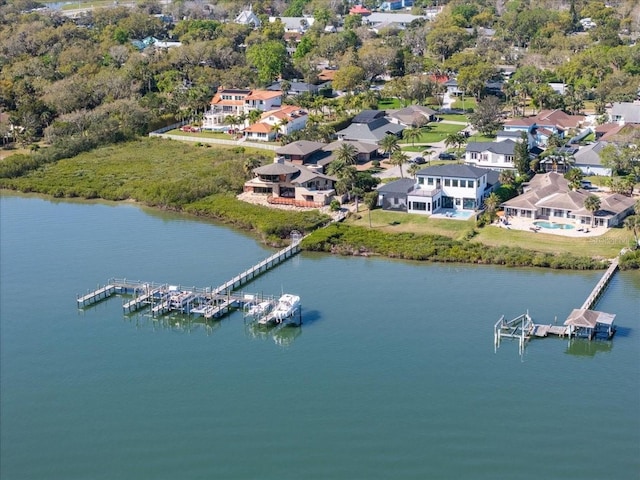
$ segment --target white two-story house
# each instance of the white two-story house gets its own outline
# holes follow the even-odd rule
[[[498,142],[469,142],[466,147],[465,160],[465,164],[484,168],[488,168],[499,171],[508,170],[516,170],[514,163],[514,158],[516,142],[510,139],[506,139]]]
[[[430,215],[443,209],[462,210],[468,210],[472,211],[481,207],[488,185],[489,170],[467,165],[455,164],[453,165],[441,165],[429,167],[418,171],[416,175],[416,185],[414,189],[407,193],[407,212]]]

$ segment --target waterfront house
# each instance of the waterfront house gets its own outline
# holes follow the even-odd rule
[[[560,173],[551,172],[534,176],[531,182],[523,186],[524,193],[502,204],[506,216],[545,220],[578,225],[588,225],[611,227],[620,225],[626,216],[633,212],[634,199],[618,194],[607,195],[600,197],[601,203],[600,209],[593,213],[584,207],[585,200],[592,194],[582,190],[571,191],[569,183]]]
[[[259,121],[243,129],[243,133],[248,140],[267,141],[274,141],[278,135],[289,135],[294,132],[303,129],[306,125],[308,117],[307,112],[298,106],[287,105],[283,107],[273,110],[264,113]]]
[[[410,178],[405,178],[384,184],[378,187],[378,206],[385,210],[407,212],[408,210],[408,194],[415,189],[416,183],[414,179]]]
[[[510,139],[493,142],[470,142],[466,145],[465,158],[465,164],[499,171],[508,170],[516,170],[514,163],[516,142]]]
[[[385,117],[385,112],[377,110],[364,110],[354,118],[351,124],[343,130],[336,132],[337,137],[341,140],[346,140],[359,141],[378,144],[386,135],[391,134],[400,137],[405,127],[400,124],[392,123]]]
[[[244,183],[244,192],[265,196],[268,202],[274,204],[282,204],[303,207],[321,207],[328,204],[334,199],[336,178],[320,173],[317,168],[298,165],[288,162],[282,157],[276,157],[274,162],[264,166],[258,167],[253,170],[255,177]]]
[[[408,212],[429,215],[435,213],[442,209],[466,210],[473,211],[481,207],[484,198],[488,193],[488,170],[473,166],[457,164],[428,167],[417,172],[415,188],[407,194]]]
[[[246,115],[253,110],[267,111],[272,110],[281,105],[282,91],[255,90],[247,89],[229,89],[220,87],[210,102],[210,108],[204,113],[202,127],[203,130],[225,131],[230,128],[227,117],[231,115],[236,116]]]
[[[323,151],[332,153],[340,148],[343,144],[347,143],[352,145],[355,147],[357,154],[357,163],[366,163],[378,157],[378,151],[379,147],[377,144],[357,141],[345,140],[337,140],[323,147]],[[333,154],[329,159],[333,160]]]
[[[318,156],[322,150],[327,145],[324,143],[305,140],[299,140],[278,148],[276,151],[276,155],[283,157],[288,162],[299,165],[311,163],[316,163],[312,161],[312,157]]]

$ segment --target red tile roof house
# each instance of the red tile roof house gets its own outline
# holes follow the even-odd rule
[[[284,106],[284,107],[266,112],[262,115],[260,121],[244,129],[243,132],[247,140],[268,141],[275,141],[277,136],[284,135],[288,135],[305,127],[308,119],[308,113],[298,106]]]
[[[255,90],[245,89],[228,89],[220,87],[210,102],[210,109],[206,111],[203,117],[202,130],[225,131],[231,127],[227,121],[227,117],[231,115],[237,116],[243,114],[247,115],[250,111],[254,110],[267,111],[272,110],[281,105],[282,91]]]
[[[244,183],[244,192],[266,196],[268,202],[274,204],[280,204],[304,207],[318,208],[329,204],[335,197],[335,188],[336,178],[316,171],[322,167],[296,165],[286,161],[281,157],[276,157],[275,162],[252,170],[256,177]]]
[[[570,130],[580,130],[585,119],[583,115],[570,115],[561,110],[543,110],[537,115],[530,117],[516,118],[506,121],[503,126],[504,131],[525,131],[532,135],[537,145],[546,145],[549,137],[554,134],[564,138],[566,132]]]

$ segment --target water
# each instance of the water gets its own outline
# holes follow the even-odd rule
[[[304,326],[261,335],[245,325],[240,312],[206,327],[177,318],[156,322],[144,316],[123,318],[120,299],[112,299],[79,313],[74,297],[113,276],[197,286],[217,285],[271,253],[248,236],[217,225],[121,205],[56,202],[5,195],[0,201],[1,282],[0,393],[0,477],[4,479],[205,479],[324,479],[453,478],[568,479],[637,478],[640,467],[640,352],[638,341],[640,274],[618,273],[597,307],[617,314],[618,333],[612,343],[569,342],[554,338],[532,341],[521,359],[515,343],[506,342],[494,353],[492,327],[499,315],[514,316],[528,308],[536,321],[560,321],[587,296],[602,272],[563,272],[429,264],[301,254],[251,283],[246,289],[267,294],[294,293],[302,296]]]

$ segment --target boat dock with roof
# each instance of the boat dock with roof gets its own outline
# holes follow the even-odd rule
[[[550,324],[536,324],[527,312],[510,320],[506,320],[503,315],[494,326],[494,343],[496,350],[503,338],[509,338],[518,340],[520,353],[522,353],[527,342],[534,337],[545,337],[552,335],[571,338],[576,337],[592,340],[599,338],[608,340],[612,338],[616,329],[614,324],[615,314],[592,310],[615,274],[618,268],[618,258],[616,257],[586,299],[580,308],[573,309],[562,325]]]

